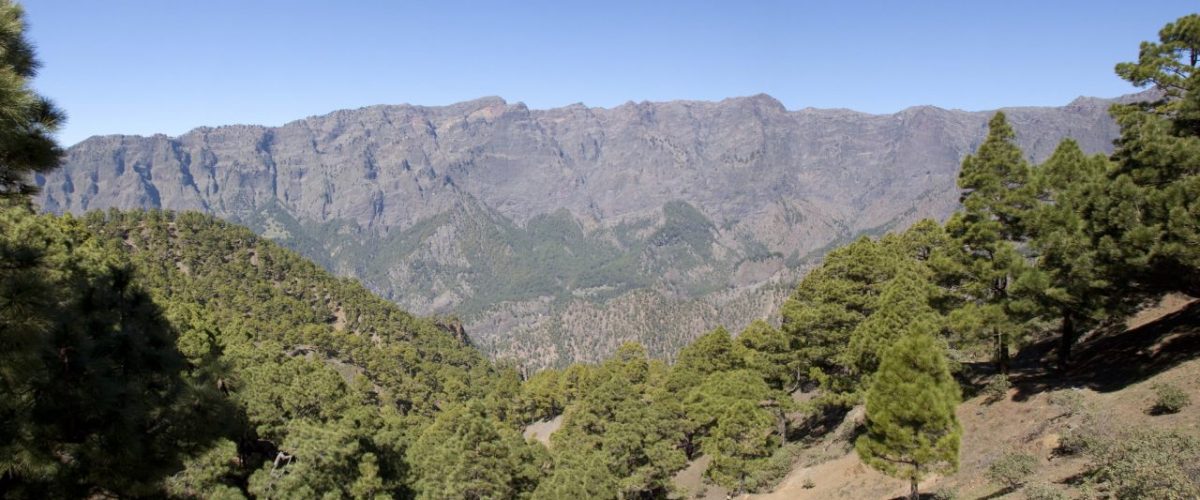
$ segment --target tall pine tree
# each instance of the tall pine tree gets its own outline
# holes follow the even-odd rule
[[[1062,142],[1049,159],[1034,170],[1033,183],[1039,202],[1028,218],[1029,248],[1036,257],[1036,266],[1026,268],[1014,285],[1016,294],[1031,297],[1040,304],[1038,309],[1046,318],[1059,320],[1060,333],[1057,362],[1064,371],[1070,364],[1071,350],[1079,335],[1107,316],[1127,309],[1126,294],[1113,293],[1112,284],[1104,274],[1098,260],[1097,248],[1090,241],[1084,216],[1091,199],[1102,190],[1109,164],[1103,156],[1086,156],[1076,142],[1068,139]]]
[[[1015,141],[1015,133],[1002,112],[997,112],[989,122],[989,133],[977,151],[964,159],[958,180],[963,208],[947,222],[947,232],[958,241],[957,257],[961,264],[958,274],[962,277],[957,290],[966,297],[966,304],[953,315],[951,324],[963,335],[990,339],[995,347],[995,358],[1000,369],[1007,371],[1010,344],[1025,334],[1022,318],[1017,314],[1016,299],[1010,294],[1010,283],[1026,266],[1025,258],[1017,249],[1015,244],[1026,239],[1029,212],[1036,203],[1029,183],[1030,168]]]

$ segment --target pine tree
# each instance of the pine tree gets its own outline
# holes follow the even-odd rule
[[[928,273],[915,261],[903,261],[896,266],[901,270],[883,288],[877,309],[852,332],[849,344],[843,356],[845,364],[852,369],[851,375],[856,380],[846,385],[855,389],[869,386],[871,377],[876,371],[883,356],[896,340],[916,332],[937,332],[941,327],[942,319],[929,304],[933,286],[929,283]]]
[[[292,420],[288,434],[281,444],[281,451],[250,477],[248,491],[255,496],[261,498],[335,497],[379,500],[391,498],[390,492],[399,488],[396,478],[385,478],[381,472],[379,452],[373,446],[371,429],[360,425],[351,417],[335,422],[319,423],[301,419]]]
[[[1015,133],[1009,125],[1003,112],[997,112],[989,122],[989,134],[976,153],[964,159],[958,180],[963,208],[946,223],[947,232],[956,239],[959,246],[956,255],[960,262],[958,291],[965,296],[967,303],[952,316],[951,324],[965,337],[990,338],[994,344],[996,364],[1003,371],[1007,371],[1010,343],[1021,338],[1025,332],[1024,320],[1018,312],[1021,307],[1010,293],[1010,284],[1026,267],[1025,257],[1018,252],[1015,244],[1026,240],[1028,216],[1035,203],[1030,182],[1030,169],[1021,151],[1015,144]]]
[[[573,462],[573,467],[585,467],[589,460],[600,460],[615,480],[615,488],[619,496],[626,498],[657,497],[669,490],[672,475],[684,466],[687,458],[678,446],[683,438],[683,424],[673,406],[663,402],[671,393],[659,387],[664,377],[660,366],[649,362],[645,349],[636,343],[627,343],[594,372],[590,389],[564,413],[563,426],[551,437],[555,450],[572,450],[568,453],[581,456]]]
[[[536,486],[536,478],[525,478],[522,456],[530,455],[526,444],[517,433],[486,414],[483,406],[476,402],[446,410],[420,436],[413,445],[408,454],[416,479],[414,486],[419,499],[471,499],[514,498],[529,494]]]
[[[562,374],[559,370],[547,369],[538,372],[526,380],[521,386],[521,397],[524,407],[523,411],[526,419],[530,421],[553,418],[561,413],[565,405],[562,386]]]
[[[730,489],[735,495],[744,492],[746,479],[752,473],[758,470],[779,444],[779,439],[774,432],[775,419],[770,413],[751,401],[742,399],[734,402],[724,409],[710,439],[706,440],[704,446],[705,453],[713,458],[705,474],[717,484]]]
[[[1036,257],[1036,266],[1026,268],[1014,284],[1015,294],[1033,297],[1040,305],[1037,310],[1047,317],[1059,320],[1060,336],[1058,351],[1058,367],[1064,371],[1070,363],[1071,350],[1079,335],[1107,316],[1127,310],[1131,304],[1128,294],[1113,293],[1112,283],[1108,281],[1099,262],[1097,250],[1090,240],[1084,215],[1090,202],[1103,187],[1110,163],[1102,156],[1087,156],[1072,139],[1062,142],[1049,159],[1034,170],[1034,186],[1040,202],[1028,218],[1030,252]]]
[[[30,84],[39,66],[32,46],[25,37],[24,9],[9,0],[0,0],[0,88],[0,112],[4,117],[0,130],[0,198],[24,197],[36,191],[36,187],[29,183],[31,174],[48,172],[58,166],[62,151],[55,141],[52,134],[65,119],[65,115],[49,101],[32,90]]]
[[[763,320],[755,320],[740,333],[735,340],[744,348],[745,364],[747,368],[758,372],[763,379],[772,389],[783,390],[788,386],[792,379],[788,364],[791,359],[790,345],[788,337],[780,330],[771,326]]]
[[[682,391],[700,384],[712,373],[731,370],[742,367],[745,356],[740,351],[741,346],[734,342],[729,332],[723,327],[719,327],[714,330],[701,336],[690,343],[680,351],[677,362],[672,366],[667,386],[670,390]]]
[[[74,217],[35,216],[25,207],[0,208],[0,477],[0,487],[19,497],[78,497],[99,489],[123,496],[153,495],[160,491],[161,481],[184,456],[205,450],[231,418],[228,408],[214,391],[203,367],[191,366],[176,346],[176,332],[149,294],[134,282],[134,269],[116,246],[89,233]]]
[[[782,329],[790,340],[793,357],[789,364],[794,384],[819,380],[830,375],[840,375],[846,368],[837,361],[853,330],[874,310],[882,284],[891,278],[894,271],[890,265],[893,261],[879,243],[867,237],[863,237],[848,245],[829,252],[821,266],[809,273],[781,308],[783,320]]]
[[[618,499],[618,488],[617,479],[609,471],[608,466],[603,454],[591,449],[578,447],[569,447],[560,449],[556,447],[554,471],[545,479],[539,483],[531,498],[535,500],[588,499]]]
[[[929,473],[949,473],[957,469],[961,429],[954,412],[961,399],[959,387],[951,376],[942,346],[928,332],[913,332],[898,340],[884,356],[867,395],[866,433],[856,441],[856,450],[864,462],[884,473],[910,482],[912,499],[918,499],[918,482]]]
[[[738,370],[729,372],[720,372],[710,375],[702,384],[689,392],[683,402],[687,417],[685,447],[690,452],[693,445],[702,444],[705,439],[719,423],[720,416],[737,401],[748,401],[756,405],[787,398],[786,394],[771,390],[758,374],[750,370]]]
[[[1200,219],[1200,92],[1200,19],[1200,15],[1190,14],[1166,25],[1159,33],[1159,42],[1143,42],[1137,61],[1116,65],[1117,74],[1134,85],[1155,87],[1163,96],[1155,101],[1112,106],[1112,113],[1121,127],[1121,134],[1112,158],[1116,164],[1102,193],[1094,198],[1087,211],[1088,233],[1110,281],[1125,294],[1155,295],[1167,292],[1180,292],[1200,297],[1200,229],[1194,221]]]

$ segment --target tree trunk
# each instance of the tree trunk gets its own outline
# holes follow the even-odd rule
[[[1071,352],[1077,336],[1073,314],[1068,310],[1064,308],[1062,312],[1062,323],[1060,329],[1060,344],[1058,350],[1058,367],[1061,372],[1065,373],[1070,366],[1071,360]]]
[[[994,330],[996,342],[996,360],[998,371],[1002,374],[1007,375],[1009,372],[1009,348],[1004,334],[998,330]]]

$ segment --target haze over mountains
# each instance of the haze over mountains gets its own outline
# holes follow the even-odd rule
[[[961,159],[982,141],[990,112],[967,112],[923,106],[884,116],[844,110],[789,110],[767,95],[708,102],[629,103],[609,110],[579,105],[539,111],[493,97],[443,107],[379,106],[335,112],[274,127],[239,125],[197,129],[178,137],[96,136],[70,148],[62,168],[37,180],[42,189],[38,199],[47,212],[77,212],[114,207],[204,211],[241,224],[297,250],[339,274],[360,278],[367,286],[418,314],[454,314],[463,320],[468,333],[484,350],[534,367],[602,359],[625,340],[639,340],[656,355],[669,356],[693,337],[722,323],[733,330],[774,311],[798,276],[827,249],[862,234],[877,234],[925,217],[944,218],[958,205],[955,181]],[[1089,152],[1109,152],[1119,129],[1106,112],[1111,100],[1082,97],[1063,107],[1006,109],[1021,146],[1035,161],[1047,157],[1062,138],[1073,137]]]

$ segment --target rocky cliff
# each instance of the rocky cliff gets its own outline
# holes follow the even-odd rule
[[[767,95],[708,102],[629,103],[610,109],[571,106],[543,111],[489,97],[444,107],[380,106],[335,112],[274,127],[239,125],[197,129],[178,137],[95,136],[69,149],[63,168],[38,180],[42,208],[54,212],[137,207],[204,211],[246,225],[297,250],[338,273],[359,278],[376,291],[417,313],[458,315],[477,344],[499,356],[517,358],[532,366],[601,358],[625,340],[640,340],[658,355],[670,356],[683,342],[720,323],[736,329],[750,319],[771,314],[800,272],[827,248],[863,233],[879,233],[925,217],[943,218],[956,207],[955,179],[961,158],[982,141],[990,112],[967,112],[923,106],[884,116],[844,110],[789,110]],[[1062,108],[1006,108],[1024,150],[1036,161],[1048,156],[1061,138],[1074,137],[1088,152],[1108,151],[1119,130],[1106,113],[1110,100],[1081,98]]]

